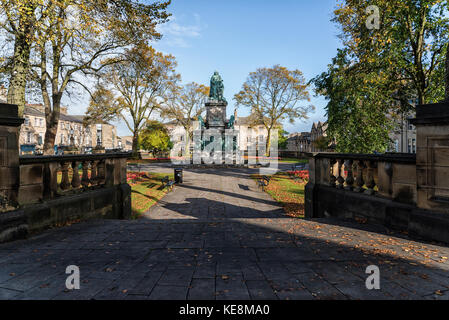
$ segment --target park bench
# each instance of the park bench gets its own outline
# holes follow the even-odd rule
[[[174,181],[169,179],[169,176],[167,176],[162,179],[162,183],[163,189],[168,188],[169,191],[173,190],[174,185]]]
[[[263,177],[258,180],[258,185],[262,190],[269,185],[271,178],[272,177],[265,176],[261,176]]]

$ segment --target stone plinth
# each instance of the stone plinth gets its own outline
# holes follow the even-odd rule
[[[207,123],[207,127],[211,129],[222,129],[224,130],[226,123],[226,114],[227,102],[210,101],[205,104],[207,113],[206,119]]]
[[[442,102],[442,103],[418,106],[416,119],[411,122],[417,127],[417,204],[420,208],[447,213],[449,213],[449,102]]]
[[[19,152],[18,139],[20,127],[24,120],[18,117],[18,109],[17,105],[5,104],[0,104],[0,198],[5,199],[5,197],[9,205],[16,206],[18,202],[18,190],[20,182],[19,161]]]

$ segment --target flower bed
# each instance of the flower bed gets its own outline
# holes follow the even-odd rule
[[[300,179],[304,182],[308,182],[309,180],[309,172],[308,170],[304,170],[300,171],[299,170],[295,171],[288,171],[287,174],[291,177],[297,177],[295,178]]]
[[[264,191],[268,193],[273,199],[282,204],[287,215],[293,217],[304,218],[304,193],[305,181],[300,181],[294,180],[286,173],[278,173],[272,177],[268,186],[264,188]],[[255,179],[260,179],[260,176],[256,175],[251,176]],[[301,173],[304,178],[308,178],[308,171],[306,177],[305,173]]]

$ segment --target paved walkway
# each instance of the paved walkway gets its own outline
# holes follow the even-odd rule
[[[282,209],[265,194],[259,191],[245,170],[203,171],[185,172],[185,184],[178,187],[141,219],[136,221],[99,221],[83,223],[49,231],[27,240],[0,245],[0,298],[5,299],[277,299],[449,299],[449,248],[402,239],[382,228],[330,220],[308,221],[285,217]],[[81,289],[72,291],[65,290],[66,270],[67,265],[78,265],[81,272]],[[368,291],[365,286],[366,267],[374,264],[380,268],[381,290]]]

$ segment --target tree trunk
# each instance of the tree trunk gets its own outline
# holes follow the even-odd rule
[[[55,151],[54,149],[56,137],[58,126],[59,121],[55,119],[55,117],[54,113],[52,113],[50,122],[47,126],[46,130],[45,135],[43,150],[44,155],[53,155]]]
[[[138,132],[136,131],[133,132],[132,149],[132,154],[133,158],[137,158],[138,156]]]
[[[270,127],[267,131],[268,134],[266,144],[266,156],[269,157],[271,152],[270,153],[271,143],[271,133],[272,129]]]
[[[15,39],[13,65],[7,96],[7,103],[18,105],[19,117],[23,116],[26,101],[25,100],[25,92],[27,80],[27,75],[29,71],[30,45],[27,38],[27,34],[31,31],[31,27],[27,24],[23,26],[24,31],[17,35]]]

